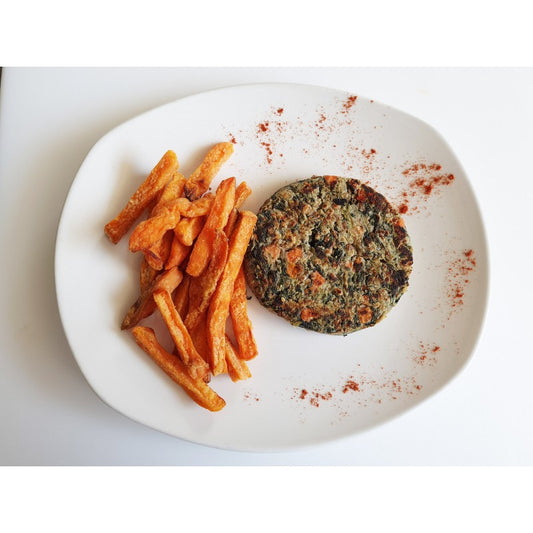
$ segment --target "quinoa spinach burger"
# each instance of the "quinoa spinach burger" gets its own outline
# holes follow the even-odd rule
[[[245,271],[249,286],[261,304],[296,326],[327,334],[347,334],[373,325],[380,321],[398,301],[407,288],[413,261],[410,240],[402,219],[386,199],[379,193],[357,180],[333,176],[317,176],[284,186],[271,196],[260,208],[257,222],[245,259]]]

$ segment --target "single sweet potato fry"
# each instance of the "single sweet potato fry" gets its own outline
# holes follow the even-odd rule
[[[191,278],[189,290],[189,307],[187,315],[184,321],[186,326],[189,330],[194,329],[204,313],[208,309],[210,300],[216,289],[219,278],[223,271],[227,260],[228,252],[228,241],[225,235],[222,231],[216,230],[213,246],[213,253],[206,269],[202,276]]]
[[[225,358],[227,366],[227,370],[230,377],[233,382],[250,378],[251,377],[251,373],[245,361],[241,358],[239,356],[236,349],[227,334],[225,337]]]
[[[240,357],[245,360],[250,360],[257,356],[258,352],[257,346],[253,335],[251,322],[248,316],[247,310],[246,283],[242,265],[235,281],[233,294],[230,301],[230,312],[233,328],[239,351]]]
[[[235,198],[235,204],[228,218],[228,220],[224,229],[225,234],[229,237],[233,230],[236,223],[238,217],[239,209],[251,193],[251,190],[245,182],[241,182],[236,189]]]
[[[173,174],[171,179],[161,192],[157,202],[151,211],[150,216],[157,216],[163,208],[168,206],[173,203],[182,196],[186,180],[186,178],[176,170]]]
[[[166,324],[173,341],[182,361],[193,379],[204,379],[209,372],[209,366],[199,354],[195,347],[188,331],[175,307],[169,292],[165,290],[160,290],[154,293],[154,300]]]
[[[158,290],[164,289],[171,293],[181,282],[184,274],[175,267],[174,268],[163,272],[157,276],[145,290],[141,294],[137,300],[128,311],[121,325],[122,330],[130,328],[136,325],[139,321],[153,313],[156,307],[153,298],[153,293]]]
[[[141,264],[139,280],[140,282],[140,292],[143,293],[150,285],[158,274],[157,270],[150,266],[145,257],[144,256]]]
[[[225,406],[225,401],[201,379],[193,379],[188,373],[186,368],[177,356],[169,353],[160,345],[155,336],[153,329],[145,327],[139,326],[132,329],[132,333],[136,342],[157,364],[170,378],[183,388],[186,393],[199,405],[211,411],[218,411]]]
[[[150,203],[169,181],[174,172],[178,169],[178,161],[175,153],[169,150],[164,155],[145,180],[131,197],[126,205],[120,213],[114,219],[107,223],[104,229],[105,233],[111,241],[115,244],[126,234]]]
[[[245,200],[249,197],[252,191],[248,185],[243,181],[237,186],[235,194],[235,208],[239,210]]]
[[[221,373],[225,356],[225,326],[229,311],[231,297],[233,293],[234,285],[257,220],[257,216],[250,211],[243,211],[231,236],[227,262],[209,306],[207,323],[208,327],[208,340],[210,351],[210,363],[213,376]]]
[[[172,237],[172,242],[170,252],[166,262],[164,266],[165,269],[169,269],[175,266],[180,266],[188,256],[192,247],[183,245],[179,239],[174,235]]]
[[[195,347],[200,355],[208,365],[209,363],[209,347],[207,341],[207,326],[206,322],[207,318],[207,311],[203,311],[205,312],[201,313],[193,328],[190,328],[186,326],[189,331]]]
[[[228,220],[225,227],[224,228],[224,232],[228,238],[230,237],[232,233],[238,218],[239,211],[237,208],[233,208],[228,218]]]
[[[174,304],[177,310],[181,317],[185,317],[188,311],[189,305],[189,291],[191,279],[187,274],[185,274],[183,280],[176,291],[174,295]]]
[[[148,248],[143,251],[146,260],[153,269],[157,270],[163,270],[170,255],[173,239],[173,231],[168,231],[163,234],[161,239]]]
[[[223,142],[217,144],[211,148],[200,165],[189,178],[185,186],[185,196],[191,200],[199,199],[208,189],[211,183],[223,164],[232,154],[234,150],[233,144],[229,142]]]
[[[196,240],[190,255],[186,271],[190,276],[198,276],[203,272],[206,267],[212,252],[212,248],[215,230],[222,230],[226,224],[230,213],[234,206],[235,198],[235,178],[230,178],[221,182],[217,190],[214,202],[212,208],[202,229]]]
[[[206,220],[206,216],[198,216],[200,217],[188,218],[182,218],[176,227],[174,233],[179,240],[186,246],[191,246],[201,231]]]

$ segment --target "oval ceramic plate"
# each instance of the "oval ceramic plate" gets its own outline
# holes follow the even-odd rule
[[[235,450],[270,451],[307,446],[352,435],[406,412],[443,387],[463,367],[473,351],[482,324],[487,296],[487,247],[477,202],[461,165],[441,136],[422,121],[383,104],[335,90],[305,85],[263,84],[227,88],[191,96],[145,113],[114,129],[96,144],[83,163],[70,190],[59,225],[56,250],[56,285],[60,312],[70,346],[81,369],[92,388],[107,404],[136,421],[189,441]],[[167,149],[177,152],[182,173],[189,175],[214,143],[229,140],[235,144],[234,154],[213,182],[213,188],[225,177],[233,176],[248,183],[254,192],[243,207],[255,211],[280,186],[314,175],[333,174],[361,179],[386,196],[403,214],[414,248],[414,267],[408,291],[386,318],[375,327],[343,337],[323,335],[294,327],[250,299],[249,310],[260,354],[249,364],[253,377],[234,384],[225,374],[212,379],[211,386],[227,401],[227,407],[215,414],[199,407],[136,346],[130,334],[119,329],[121,320],[138,295],[138,275],[141,256],[128,252],[127,237],[114,247],[103,234],[104,224],[114,217]]]

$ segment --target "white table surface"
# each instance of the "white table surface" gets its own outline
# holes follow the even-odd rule
[[[3,69],[0,98],[0,241],[2,245],[0,275],[0,465],[533,465],[533,315],[531,311],[533,268],[532,236],[533,172],[530,158],[533,146],[533,69],[224,69]],[[54,288],[54,256],[55,236],[63,202],[78,168],[93,144],[109,130],[140,112],[193,93],[235,84],[272,81],[308,83],[343,89],[387,103],[427,121],[443,134],[465,167],[481,205],[489,239],[491,279],[490,305],[481,339],[469,366],[439,394],[396,420],[349,439],[298,452],[266,454],[228,452],[187,443],[131,421],[104,404],[88,386],[74,360],[61,327]]]

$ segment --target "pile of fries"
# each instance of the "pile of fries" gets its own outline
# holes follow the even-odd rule
[[[237,186],[235,177],[224,179],[213,193],[208,192],[211,182],[223,164],[233,153],[233,143],[218,143],[209,151],[200,165],[188,179],[178,172],[178,159],[173,151],[167,152],[132,196],[122,211],[105,226],[105,233],[114,245],[132,228],[145,211],[149,217],[139,222],[130,235],[129,250],[144,254],[140,271],[140,296],[127,313],[121,325],[121,329],[130,329],[138,345],[199,405],[211,411],[219,411],[226,403],[208,384],[212,375],[227,373],[233,381],[250,378],[251,374],[246,362],[258,354],[247,312],[246,285],[242,264],[257,218],[251,211],[239,210],[251,191],[244,181]],[[163,319],[175,346],[172,354],[165,350],[157,340],[153,329],[138,325],[141,320],[153,314],[157,310]],[[226,330],[228,316],[231,320],[235,344]]]

